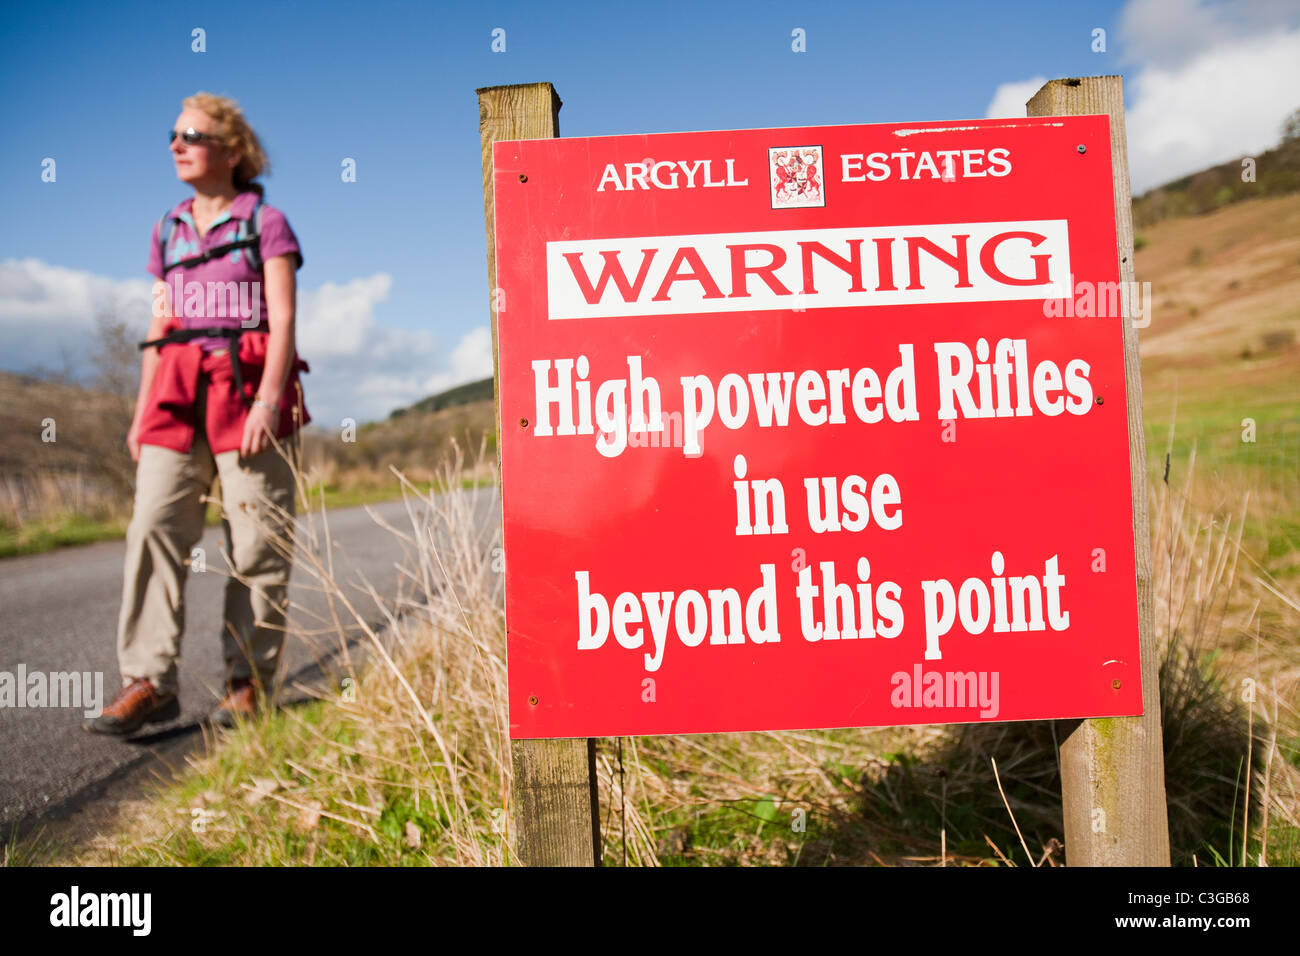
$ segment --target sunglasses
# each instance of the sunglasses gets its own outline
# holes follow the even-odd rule
[[[217,144],[221,142],[220,138],[214,135],[199,132],[190,127],[183,131],[171,130],[169,138],[169,144],[175,141],[179,135],[183,143],[187,145],[198,145],[207,141]]]

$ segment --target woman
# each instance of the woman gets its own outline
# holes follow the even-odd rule
[[[85,730],[120,735],[179,715],[177,664],[184,621],[183,588],[187,565],[204,529],[204,500],[215,475],[220,477],[227,554],[235,573],[227,580],[222,631],[227,688],[213,719],[228,726],[237,715],[253,715],[272,684],[282,644],[291,554],[283,545],[294,514],[294,479],[289,461],[298,428],[308,422],[297,374],[307,369],[295,353],[295,271],[303,262],[297,240],[282,213],[262,202],[263,188],[253,180],[267,169],[268,160],[234,100],[201,92],[187,99],[171,133],[171,150],[178,178],[193,188],[193,196],[177,205],[154,227],[148,270],[155,279],[153,317],[143,351],[140,389],[127,445],[138,466],[133,516],[127,532],[123,597],[117,637],[123,688]]]

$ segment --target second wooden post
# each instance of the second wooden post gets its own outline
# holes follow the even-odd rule
[[[1060,749],[1066,862],[1072,866],[1168,866],[1170,861],[1157,648],[1153,628],[1152,578],[1141,377],[1137,336],[1133,321],[1133,227],[1121,76],[1104,76],[1053,80],[1040,89],[1026,106],[1029,117],[1104,114],[1110,117],[1111,148],[1127,396],[1134,542],[1135,546],[1143,716],[1082,720],[1072,726]]]

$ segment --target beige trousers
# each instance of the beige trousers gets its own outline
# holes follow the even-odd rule
[[[268,694],[272,691],[283,640],[291,562],[287,532],[292,530],[295,499],[292,469],[282,453],[271,448],[250,459],[241,459],[237,450],[213,455],[200,428],[190,453],[184,454],[159,446],[143,445],[139,459],[133,515],[127,531],[123,593],[118,632],[118,659],[124,684],[141,677],[150,679],[163,693],[177,693],[177,667],[185,621],[183,591],[187,570],[227,574],[221,636],[227,680],[252,677]],[[203,533],[206,505],[201,498],[210,491],[214,476],[220,476],[226,561],[194,551]],[[297,437],[280,441],[284,454],[294,454]]]

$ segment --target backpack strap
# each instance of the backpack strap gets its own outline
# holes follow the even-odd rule
[[[241,335],[248,331],[269,332],[269,327],[264,324],[254,329],[220,327],[175,329],[159,338],[138,343],[138,348],[142,351],[151,347],[160,347],[169,344],[185,344],[197,338],[216,337],[229,339],[231,343],[228,349],[235,392],[245,406],[251,404],[244,394],[239,348]]]
[[[236,238],[230,242],[213,247],[197,256],[171,263],[166,262],[166,252],[175,224],[169,210],[159,222],[159,241],[162,254],[162,268],[164,276],[172,269],[179,267],[188,267],[217,258],[237,249],[244,249],[250,265],[257,273],[262,271],[263,261],[260,255],[260,244],[263,200],[259,197],[250,220],[240,220]],[[248,231],[251,219],[252,231]]]
[[[160,251],[160,260],[164,277],[170,268],[166,261],[166,255],[171,236],[174,229],[175,222],[169,209],[159,220],[157,232]]]
[[[241,221],[239,238],[252,240],[246,248],[244,254],[248,259],[251,268],[260,273],[263,267],[263,261],[260,254],[260,244],[263,203],[261,196],[259,196],[249,221]],[[250,220],[252,228],[251,234],[248,230]]]

